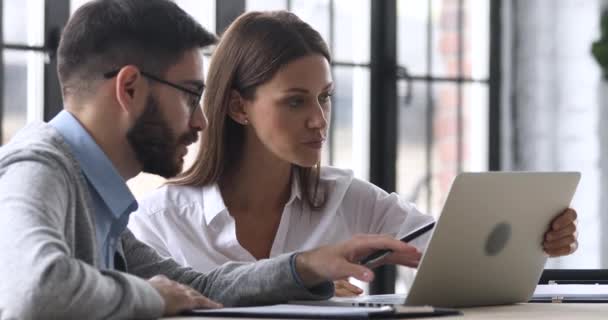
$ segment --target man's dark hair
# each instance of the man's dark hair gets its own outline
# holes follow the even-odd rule
[[[78,94],[89,91],[92,83],[103,78],[103,74],[129,64],[135,65],[148,72],[163,75],[169,67],[177,62],[185,51],[196,48],[202,48],[216,42],[216,37],[207,31],[189,15],[170,0],[95,0],[82,6],[73,14],[63,31],[58,50],[58,74],[64,95]]]

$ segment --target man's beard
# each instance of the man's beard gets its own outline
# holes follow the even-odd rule
[[[162,115],[159,105],[155,98],[149,96],[146,103],[146,106],[142,114],[136,121],[134,125],[127,133],[127,138],[135,153],[135,156],[142,166],[142,171],[145,172],[159,175],[165,178],[170,178],[175,176],[181,172],[183,165],[183,160],[177,155],[179,145],[187,145],[195,142],[198,137],[197,131],[193,130],[185,133],[178,138]]]

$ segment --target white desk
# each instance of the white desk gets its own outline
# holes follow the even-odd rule
[[[462,309],[464,316],[439,317],[435,318],[423,318],[430,320],[448,320],[453,319],[458,320],[481,319],[497,319],[548,320],[572,319],[577,320],[600,319],[604,320],[608,318],[608,304],[575,304],[565,303],[561,304],[557,303],[537,303],[533,304],[523,304],[504,306],[470,308]],[[194,319],[217,320],[236,320],[245,318],[221,318],[199,317],[175,317],[165,319],[172,319],[189,320]]]

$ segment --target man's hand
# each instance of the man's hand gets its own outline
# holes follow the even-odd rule
[[[308,288],[324,282],[352,277],[362,281],[368,282],[373,280],[375,274],[368,268],[359,264],[360,260],[377,250],[388,249],[394,251],[377,263],[374,267],[384,264],[398,264],[410,267],[417,267],[422,254],[414,247],[389,236],[377,235],[358,235],[352,239],[336,245],[325,246],[314,250],[298,254],[296,258],[296,269],[301,279]]]
[[[203,296],[197,291],[192,288],[173,281],[162,275],[158,275],[148,280],[148,281],[160,294],[164,300],[165,306],[164,315],[169,316],[176,315],[183,311],[201,308],[222,308],[222,305],[211,300]]]
[[[335,282],[334,280],[335,292],[335,296],[338,297],[350,297],[357,296],[363,293],[362,289],[352,284],[347,280],[336,280]]]
[[[571,254],[576,251],[578,247],[576,221],[577,217],[577,213],[574,209],[568,208],[553,220],[548,230],[545,235],[543,245],[544,251],[552,257],[562,256]]]

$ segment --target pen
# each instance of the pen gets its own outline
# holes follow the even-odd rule
[[[409,242],[415,239],[424,234],[433,228],[436,222],[432,222],[419,228],[411,232],[405,236],[400,239],[400,241],[405,242]],[[393,251],[389,249],[382,249],[384,250],[379,250],[371,254],[365,258],[360,261],[360,265],[361,264],[368,266],[372,264],[381,259]]]

